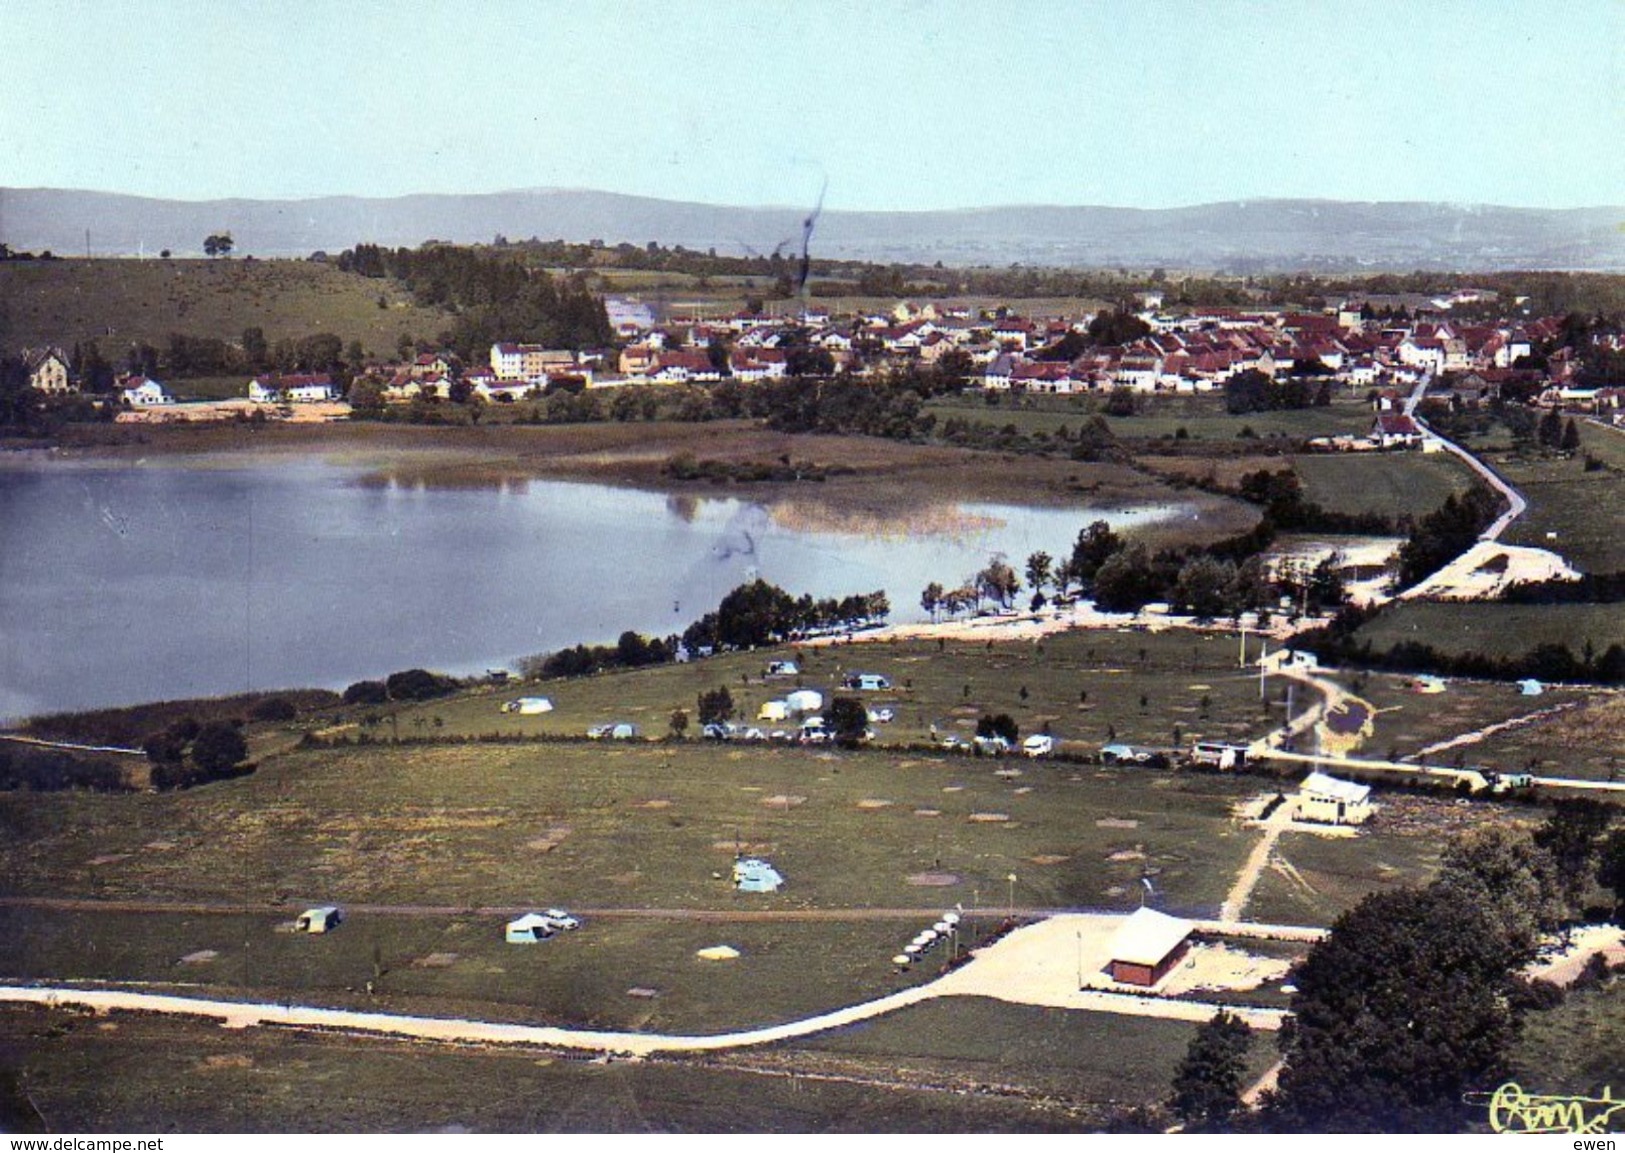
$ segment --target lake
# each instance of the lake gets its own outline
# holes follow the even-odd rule
[[[701,492],[674,494],[553,481],[474,489],[407,487],[316,459],[247,467],[214,458],[176,463],[9,462],[0,472],[0,716],[299,686],[333,688],[418,665],[464,676],[572,644],[612,642],[625,628],[655,635],[678,633],[736,585],[759,575],[797,595],[829,596],[886,589],[896,620],[920,620],[919,593],[933,579],[951,587],[1002,551],[1018,571],[1035,549],[1065,556],[1080,527],[1097,518],[1121,527],[1181,515],[1179,506],[1102,510],[946,504],[921,510],[904,524],[832,512],[810,485],[806,499],[771,505]]]

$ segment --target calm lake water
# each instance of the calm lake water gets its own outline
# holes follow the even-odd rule
[[[903,525],[832,516],[816,499],[769,509],[745,500],[658,494],[594,485],[539,481],[503,489],[414,488],[365,482],[357,471],[314,461],[250,467],[54,463],[0,469],[0,719],[47,711],[295,686],[334,687],[416,665],[464,675],[579,642],[606,643],[628,628],[660,636],[680,631],[740,582],[758,575],[796,594],[835,595],[886,589],[897,621],[920,619],[919,592],[933,579],[950,586],[1003,551],[1018,570],[1034,549],[1063,555],[1083,524],[1102,517],[1121,527],[1181,514],[1175,507],[1096,511],[965,505],[926,509]]]

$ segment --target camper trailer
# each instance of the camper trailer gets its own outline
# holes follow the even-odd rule
[[[862,691],[885,691],[891,689],[892,685],[890,679],[880,674],[868,673],[853,673],[846,676],[843,681],[843,688]]]
[[[1192,746],[1191,763],[1228,770],[1242,766],[1246,761],[1248,749],[1247,745],[1222,742],[1197,742]]]

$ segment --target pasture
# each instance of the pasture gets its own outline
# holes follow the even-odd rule
[[[358,339],[370,355],[393,356],[402,333],[430,341],[450,325],[447,313],[414,305],[406,292],[392,282],[343,273],[334,265],[294,260],[76,260],[0,262],[0,298],[8,301],[0,343],[8,346],[59,345],[66,349],[94,339],[108,360],[118,361],[130,344],[141,340],[163,349],[171,332],[239,341],[245,328],[260,327],[270,342],[332,332],[347,342]]]

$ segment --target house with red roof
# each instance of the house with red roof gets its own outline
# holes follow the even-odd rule
[[[1382,449],[1418,447],[1422,444],[1424,437],[1423,431],[1410,416],[1397,412],[1381,412],[1376,418],[1369,438]]]

